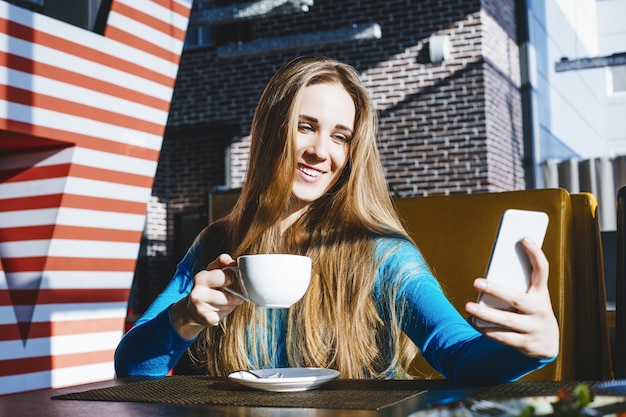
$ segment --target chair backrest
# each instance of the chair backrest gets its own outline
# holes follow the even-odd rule
[[[616,278],[615,287],[616,291],[615,306],[615,341],[614,372],[616,378],[626,378],[626,186],[622,186],[618,191],[617,196],[617,222],[616,245]]]
[[[473,279],[484,275],[501,216],[505,209],[512,208],[544,211],[549,215],[550,221],[542,249],[550,262],[549,287],[554,310],[561,327],[560,355],[554,362],[524,378],[539,380],[603,379],[611,376],[610,369],[595,364],[589,365],[585,363],[601,356],[610,361],[610,356],[605,308],[584,307],[586,318],[581,320],[578,303],[593,294],[595,307],[601,304],[600,293],[604,296],[604,284],[601,266],[596,268],[601,247],[596,237],[589,239],[592,230],[599,232],[595,213],[579,201],[573,203],[569,193],[562,189],[540,189],[506,192],[462,195],[401,198],[393,200],[410,233],[456,308],[464,315],[464,304],[470,300],[475,300],[477,295],[472,286]],[[413,364],[422,374],[437,378],[437,374],[419,356]],[[588,245],[577,241],[581,229],[590,230],[585,236]],[[600,343],[586,343],[600,334]],[[591,194],[579,197],[582,201],[593,200]],[[574,226],[574,219],[584,222],[584,226]],[[584,285],[578,286],[577,281],[584,281]]]
[[[597,200],[594,195],[586,192],[571,194],[574,234],[573,270],[574,298],[576,321],[581,331],[576,331],[576,350],[575,354],[576,376],[577,380],[609,379],[613,377],[610,342],[607,319],[607,307],[602,240],[598,216],[599,209]]]

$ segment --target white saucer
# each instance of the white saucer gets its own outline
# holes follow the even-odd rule
[[[322,384],[338,377],[340,372],[332,369],[318,368],[274,368],[272,369],[252,370],[256,373],[262,376],[268,376],[278,372],[284,375],[280,378],[267,378],[269,379],[258,378],[244,371],[237,371],[232,373],[227,377],[231,380],[245,386],[252,388],[268,391],[286,392],[303,391],[319,388]]]

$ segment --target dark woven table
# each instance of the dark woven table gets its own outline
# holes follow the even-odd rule
[[[244,387],[227,379],[199,376],[174,376],[163,378],[146,380],[105,388],[73,393],[52,397],[57,400],[108,401],[198,405],[218,405],[251,407],[308,408],[378,410],[422,394],[435,398],[450,392],[451,386],[444,381],[401,381],[335,380],[327,383],[318,389],[300,392],[266,392]],[[572,388],[578,383],[558,382],[519,382],[485,387],[467,389],[475,397],[491,399],[505,399],[526,396],[555,395],[560,388]]]
[[[329,382],[318,389],[299,392],[270,392],[251,389],[226,379],[198,376],[173,376],[164,378],[135,382],[123,385],[68,394],[52,398],[67,400],[116,401],[206,405],[222,405],[256,407],[353,409],[367,409],[376,410],[419,394],[424,390],[398,381],[391,381],[383,387],[373,384],[369,381],[357,381],[337,380]]]

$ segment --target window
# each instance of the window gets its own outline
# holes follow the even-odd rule
[[[9,3],[10,3],[35,11],[39,12],[43,10],[44,2],[44,0],[5,0]]]
[[[185,42],[185,49],[191,49],[214,46],[220,46],[234,43],[247,42],[253,40],[252,25],[251,19],[247,18],[239,18],[228,15],[228,11],[236,9],[236,5],[241,4],[249,5],[251,0],[196,0],[193,5],[190,21]]]
[[[215,38],[213,25],[204,22],[204,19],[198,19],[197,24],[192,17],[201,15],[206,11],[213,9],[215,5],[213,0],[197,0],[193,2],[190,23],[186,34],[185,45],[185,49],[197,48],[202,47],[211,46],[215,44]]]
[[[111,6],[111,0],[7,0],[8,2],[33,11],[97,33],[103,33]]]
[[[187,31],[184,47],[187,49],[197,48],[211,46],[215,44],[215,40],[214,28],[210,25],[190,25]]]

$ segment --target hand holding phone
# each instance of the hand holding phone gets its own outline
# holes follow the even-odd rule
[[[486,279],[500,283],[520,291],[526,292],[529,288],[532,270],[529,258],[520,242],[522,238],[527,237],[542,246],[549,221],[548,215],[544,212],[527,210],[509,209],[503,213],[485,276]],[[480,292],[477,303],[487,305],[491,307],[510,311],[514,310],[511,306],[500,300]],[[473,322],[476,327],[494,327],[492,323],[473,318]]]

